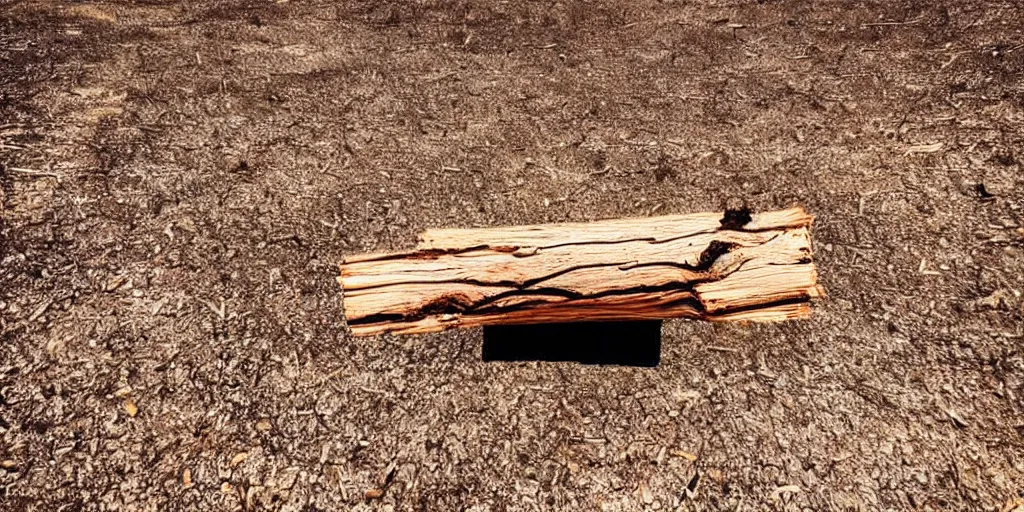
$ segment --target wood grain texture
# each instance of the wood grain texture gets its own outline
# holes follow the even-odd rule
[[[459,327],[504,324],[687,317],[718,321],[765,321],[807,317],[810,300],[822,294],[813,264],[809,229],[813,218],[799,207],[786,210],[752,215],[745,212],[707,213],[580,223],[477,229],[446,229],[425,231],[416,250],[402,253],[354,256],[344,260],[339,277],[348,324],[355,335],[367,335],[385,332],[420,333]]]

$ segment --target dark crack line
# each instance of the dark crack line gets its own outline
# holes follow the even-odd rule
[[[721,310],[710,314],[697,296],[684,297],[659,305],[657,309],[668,309],[676,307],[682,304],[688,304],[693,308],[699,318],[710,319],[750,311],[775,308],[779,306],[801,304],[810,302],[811,298],[807,293],[799,296],[768,302]],[[430,316],[435,313],[424,313],[413,315],[391,314],[370,315],[359,319],[349,320],[349,325],[371,325],[395,322],[414,322]],[[578,297],[578,301],[610,295],[625,295],[645,292],[634,289],[627,290],[616,290],[620,293],[604,293]],[[484,308],[479,310],[452,312],[469,316],[498,312],[504,308]],[[516,310],[525,311],[541,306],[551,304],[546,301],[533,301],[532,303],[516,304]],[[686,287],[679,287],[678,291],[686,291]]]
[[[726,232],[728,231],[750,233],[759,233],[777,231],[784,232],[790,229],[796,229],[807,226],[801,224],[773,227],[768,227],[756,229],[725,229],[721,227],[693,232],[688,234],[665,238],[645,237],[620,240],[603,240],[580,242],[568,242],[544,246],[529,246],[536,247],[541,250],[571,246],[586,245],[610,245],[635,242],[646,242],[653,245],[663,244],[694,237],[700,235]]]
[[[615,290],[607,290],[588,295],[559,288],[545,288],[529,290],[512,290],[472,303],[463,303],[448,296],[442,297],[422,307],[414,313],[381,313],[348,320],[349,325],[362,325],[393,322],[413,322],[436,314],[478,314],[499,312],[507,308],[498,306],[488,307],[488,305],[502,299],[519,295],[526,296],[550,296],[563,297],[571,300],[590,300],[611,296],[650,293],[662,291],[685,291],[694,293],[693,297],[686,297],[660,306],[660,308],[667,308],[682,302],[690,302],[701,317],[711,317],[786,304],[806,302],[810,300],[810,295],[767,303],[728,309],[709,314],[695,291],[697,285],[714,281],[713,278],[689,281],[676,281],[660,285],[647,285]],[[536,306],[551,304],[547,301],[530,301],[514,305],[514,309],[526,310]],[[747,262],[743,262],[733,272],[739,271]]]
[[[799,296],[782,299],[766,303],[755,304],[725,309],[706,315],[709,318],[724,316],[743,312],[763,309],[767,309],[780,306],[806,303],[811,301],[811,296],[805,292]]]
[[[561,297],[571,300],[590,300],[613,296],[653,293],[663,291],[676,291],[693,292],[696,285],[711,281],[711,279],[688,281],[676,281],[660,285],[645,285],[622,289],[606,290],[591,294],[584,294],[560,288],[544,288],[525,290],[511,290],[471,303],[463,303],[452,297],[442,297],[422,307],[416,312],[407,314],[395,313],[382,313],[369,315],[356,319],[349,319],[349,325],[360,325],[398,321],[408,322],[420,320],[429,316],[448,314],[464,314],[468,315],[499,312],[508,308],[500,306],[487,307],[489,305],[509,297],[522,296],[538,296]],[[705,310],[694,295],[695,307],[700,311]],[[529,308],[517,305],[513,308],[525,310]]]
[[[434,248],[422,249],[416,249],[411,251],[380,255],[369,259],[357,259],[356,261],[348,262],[343,261],[342,266],[349,264],[357,265],[356,264],[403,259],[420,259],[424,260],[437,259],[442,256],[449,255],[456,255],[479,250],[492,250],[498,252],[512,252],[518,248],[512,247],[492,246],[485,244],[465,248],[451,249],[438,249]]]
[[[646,242],[650,244],[664,244],[700,235],[725,232],[730,231],[748,233],[759,233],[775,231],[785,232],[790,229],[796,229],[808,226],[805,224],[788,225],[760,228],[756,229],[744,228],[727,228],[720,226],[713,228],[667,238],[645,237],[616,240],[599,240],[575,242],[567,242],[549,245],[540,245],[506,246],[487,244],[480,244],[465,248],[426,248],[400,253],[383,255],[370,259],[356,261],[351,264],[402,259],[435,259],[445,255],[457,255],[480,250],[491,250],[502,253],[513,253],[524,248],[534,248],[538,250],[543,250],[573,246],[594,245],[611,245],[638,242]],[[518,256],[527,258],[533,254]]]
[[[708,272],[714,264],[721,256],[730,252],[739,245],[734,243],[714,240],[701,252],[696,265],[685,263],[665,261],[638,263],[633,261],[585,264],[565,268],[546,275],[522,281],[486,281],[469,278],[463,278],[437,281],[427,280],[419,280],[403,281],[399,283],[389,283],[360,287],[355,290],[371,290],[388,287],[427,284],[437,285],[462,283],[485,287],[512,287],[518,290],[524,290],[541,283],[575,271],[595,268],[622,267],[622,271],[629,271],[636,268],[663,266],[678,268],[698,273]]]
[[[461,283],[492,287],[501,286],[514,288],[474,302],[466,301],[464,296],[456,294],[439,296],[412,313],[377,313],[358,318],[349,318],[349,325],[361,325],[392,322],[412,322],[434,315],[457,314],[482,314],[502,311],[508,307],[489,306],[504,299],[517,296],[541,296],[562,297],[572,301],[597,299],[610,296],[675,291],[694,292],[694,296],[682,300],[691,300],[695,309],[700,316],[714,316],[743,311],[744,307],[724,311],[709,315],[704,305],[695,294],[695,285],[722,279],[723,276],[708,276],[687,281],[674,281],[660,285],[643,285],[627,288],[606,290],[591,294],[585,294],[558,287],[529,288],[544,281],[581,269],[628,265],[632,262],[619,263],[605,263],[574,266],[551,274],[519,283],[513,282],[490,282],[465,279],[450,281],[417,281],[363,288],[370,289],[393,286],[406,286],[410,284],[430,284],[439,285]],[[638,267],[669,266],[697,272],[707,272],[723,256],[739,246],[735,243],[713,240],[701,254],[697,265],[673,262],[651,262],[635,265],[623,270],[628,271]],[[520,310],[532,309],[530,304],[518,304],[513,307]],[[746,260],[741,262],[729,275],[738,271],[746,264]],[[765,308],[767,304],[757,304],[751,308]],[[772,241],[780,235],[776,235],[765,243]],[[806,296],[803,301],[810,300]]]
[[[638,268],[660,266],[666,266],[679,268],[696,272],[705,272],[696,266],[684,263],[672,262],[658,262],[636,263],[632,261],[625,262],[599,263],[575,266],[562,269],[547,275],[522,281],[507,280],[503,281],[486,281],[469,278],[459,278],[436,281],[428,280],[413,280],[360,287],[352,290],[372,290],[391,287],[424,284],[434,285],[455,284],[469,284],[484,287],[510,287],[519,290],[526,290],[535,285],[578,270],[607,267],[624,267],[622,271],[628,271]]]

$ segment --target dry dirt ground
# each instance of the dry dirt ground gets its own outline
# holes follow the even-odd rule
[[[13,510],[1010,510],[1024,502],[1024,45],[1024,4],[1012,1],[681,1],[499,2],[259,1],[94,3],[0,0],[0,509]],[[809,321],[770,325],[716,325],[666,321],[661,366],[646,368],[539,362],[482,362],[480,330],[405,337],[350,338],[342,317],[336,265],[346,254],[408,248],[424,228],[486,226],[717,210],[728,201],[745,201],[757,211],[801,204],[817,215],[814,235],[821,280],[830,292]]]

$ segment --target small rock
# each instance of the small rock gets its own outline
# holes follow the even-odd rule
[[[185,488],[189,488],[193,485],[191,471],[191,470],[187,468],[183,471],[182,478],[182,483]]]
[[[383,496],[384,492],[381,488],[373,488],[366,491],[365,496],[367,500],[379,499]]]
[[[257,421],[255,425],[256,430],[263,432],[269,431],[273,427],[270,421],[266,419],[262,419]]]

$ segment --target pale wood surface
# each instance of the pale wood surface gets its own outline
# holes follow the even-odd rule
[[[811,257],[809,228],[813,218],[799,207],[740,218],[742,225],[718,212],[584,223],[477,229],[446,229],[425,231],[417,249],[406,253],[367,255],[346,258],[339,277],[349,326],[357,336],[385,332],[412,333],[497,324],[690,317],[711,320],[781,320],[808,316],[810,299],[821,295]]]

